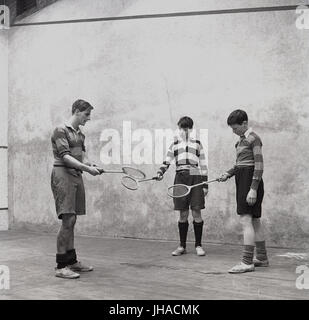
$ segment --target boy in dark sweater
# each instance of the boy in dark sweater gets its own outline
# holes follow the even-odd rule
[[[262,204],[264,193],[264,185],[262,177],[263,168],[262,142],[259,136],[248,127],[248,117],[245,111],[241,110],[235,110],[228,116],[227,123],[236,135],[240,136],[240,140],[236,143],[236,165],[225,173],[220,176],[220,181],[225,181],[235,175],[236,189],[237,213],[240,217],[240,221],[243,227],[244,241],[244,248],[242,260],[239,264],[230,269],[228,273],[240,273],[254,271],[255,266],[269,266],[263,230],[260,220],[262,211]],[[254,243],[256,246],[256,259],[253,258],[254,252]]]

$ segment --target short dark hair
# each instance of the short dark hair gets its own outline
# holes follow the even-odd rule
[[[180,128],[186,129],[187,128],[191,129],[193,128],[193,124],[194,124],[192,119],[189,117],[185,116],[180,118],[177,124]]]
[[[228,117],[227,122],[228,126],[235,125],[233,124],[237,124],[241,125],[244,121],[248,121],[248,117],[246,112],[242,110],[238,109],[236,110],[234,110]]]
[[[86,111],[88,109],[92,110],[93,109],[94,109],[90,103],[81,99],[79,99],[75,101],[72,106],[72,114],[74,114],[76,110],[79,110],[81,112]]]

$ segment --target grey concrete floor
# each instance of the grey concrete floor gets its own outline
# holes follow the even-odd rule
[[[0,299],[4,300],[11,299],[107,299],[119,300],[136,299],[140,300],[153,299],[203,299],[309,299],[309,290],[296,288],[296,266],[309,264],[306,257],[289,255],[285,257],[279,256],[290,252],[294,253],[303,252],[303,250],[269,248],[269,255],[271,266],[267,268],[259,268],[254,272],[237,275],[228,274],[227,270],[240,260],[241,246],[204,243],[207,254],[204,258],[195,255],[193,243],[188,243],[188,254],[178,257],[172,257],[170,253],[177,246],[177,242],[167,242],[127,239],[117,239],[86,237],[80,236],[76,237],[75,245],[81,261],[89,263],[96,268],[93,272],[82,274],[81,279],[71,280],[62,279],[54,277],[55,257],[55,235],[49,234],[32,233],[20,231],[6,231],[0,233],[0,265],[7,265],[10,270],[10,290],[0,290]]]

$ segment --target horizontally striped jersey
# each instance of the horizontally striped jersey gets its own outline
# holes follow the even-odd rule
[[[252,182],[251,187],[252,189],[257,190],[263,174],[263,167],[262,142],[260,138],[257,134],[253,132],[250,127],[235,145],[236,149],[236,165],[226,172],[231,176],[235,175],[237,167],[248,166],[254,166],[254,170]]]
[[[164,174],[169,167],[173,160],[175,161],[176,167],[176,171],[183,170],[191,170],[193,174],[198,174],[202,176],[204,182],[207,180],[208,171],[205,153],[201,141],[191,138],[184,140],[180,138],[176,138],[174,142],[170,146],[167,153],[165,160],[160,168],[158,172]]]

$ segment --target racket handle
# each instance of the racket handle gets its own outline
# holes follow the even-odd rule
[[[219,182],[219,178],[215,178],[217,179],[214,179],[202,182],[205,184],[208,184],[214,182]]]
[[[158,180],[158,177],[156,176],[154,177],[140,180],[138,180],[138,182],[142,182],[154,180]]]

